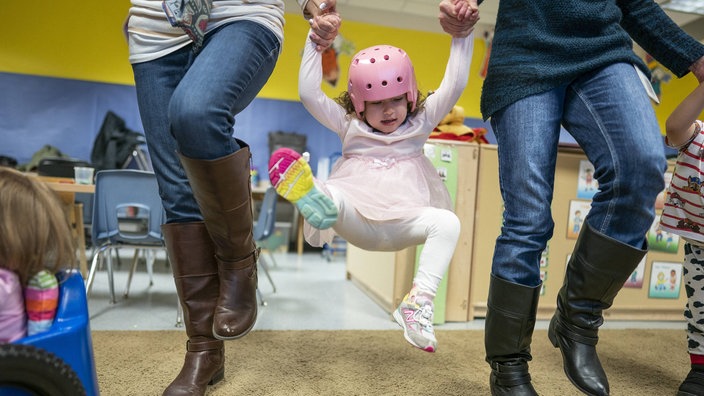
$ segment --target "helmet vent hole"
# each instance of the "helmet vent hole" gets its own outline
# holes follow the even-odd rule
[[[399,76],[397,78],[397,82],[400,83],[404,82],[403,81],[403,77]]]
[[[381,82],[381,84],[384,88],[385,87],[388,85],[388,82],[384,80],[384,81]]]
[[[366,85],[367,90],[368,89],[372,89],[372,85],[369,83],[367,84]]]
[[[376,59],[374,58],[369,58],[371,59],[369,60],[371,64],[372,62],[372,64],[376,62]]]
[[[390,58],[388,54],[387,54],[385,55],[384,56],[384,60],[387,60],[387,62]]]

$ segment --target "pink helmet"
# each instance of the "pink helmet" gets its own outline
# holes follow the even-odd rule
[[[378,45],[359,51],[355,56],[350,64],[349,73],[348,91],[357,115],[361,117],[360,113],[364,111],[364,102],[388,99],[406,93],[408,101],[411,105],[411,111],[415,110],[417,98],[417,84],[412,63],[405,51],[399,48],[388,45]]]

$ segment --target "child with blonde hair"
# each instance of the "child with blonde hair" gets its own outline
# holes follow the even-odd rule
[[[55,193],[39,180],[7,167],[0,167],[0,343],[8,343],[32,334],[47,330],[53,321],[58,301],[58,284],[54,274],[61,268],[71,267],[76,258],[74,241],[69,224],[61,203]]]
[[[426,98],[419,92],[411,59],[404,50],[390,45],[377,45],[362,50],[353,58],[349,70],[348,90],[336,100],[327,97],[321,89],[322,73],[321,56],[309,39],[305,47],[299,77],[299,91],[303,105],[321,124],[338,134],[342,142],[342,157],[337,161],[325,182],[315,179],[307,162],[296,151],[286,148],[275,151],[269,161],[269,176],[278,193],[295,204],[306,220],[305,231],[306,240],[313,246],[322,246],[338,234],[348,242],[363,249],[377,251],[395,251],[424,243],[413,285],[393,315],[411,345],[428,352],[434,352],[438,346],[433,327],[434,297],[451,260],[460,232],[460,222],[453,211],[449,193],[430,161],[424,156],[423,147],[434,128],[453,108],[466,86],[472,55],[474,34],[468,32],[462,37],[453,37],[444,77],[439,87]],[[479,14],[463,0],[457,0],[465,4],[460,10],[476,23]]]

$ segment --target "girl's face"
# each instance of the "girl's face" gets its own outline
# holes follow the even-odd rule
[[[379,131],[386,134],[394,132],[406,119],[408,111],[408,102],[406,94],[379,101],[365,101],[364,117],[367,123],[374,128]]]

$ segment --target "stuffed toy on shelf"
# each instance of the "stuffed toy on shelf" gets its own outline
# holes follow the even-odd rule
[[[443,119],[430,135],[430,139],[438,139],[462,141],[466,142],[489,143],[485,136],[488,131],[484,128],[470,128],[464,124],[465,115],[463,107],[455,105],[451,111]]]

